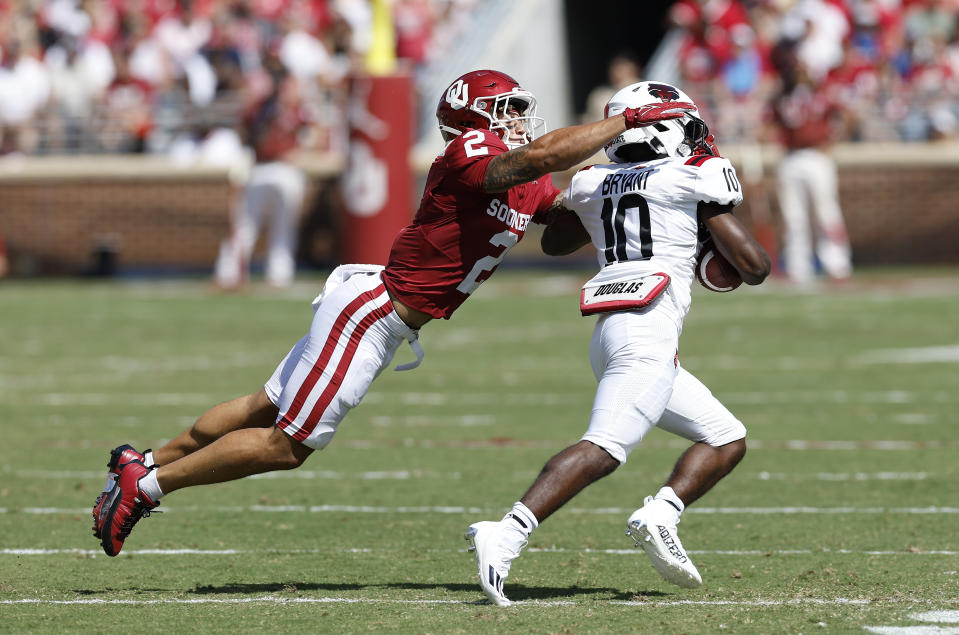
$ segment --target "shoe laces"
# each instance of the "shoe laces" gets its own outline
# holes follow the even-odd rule
[[[119,538],[124,539],[130,534],[134,526],[141,518],[145,518],[150,516],[154,513],[161,513],[163,512],[153,510],[145,505],[141,499],[137,498],[133,507],[129,515],[123,521],[117,533]]]

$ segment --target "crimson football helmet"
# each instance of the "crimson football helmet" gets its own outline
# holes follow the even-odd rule
[[[440,130],[447,141],[470,129],[486,129],[501,137],[510,149],[524,145],[546,132],[543,118],[536,116],[537,102],[533,95],[521,87],[515,79],[501,72],[490,70],[477,70],[462,75],[449,85],[439,102],[436,112]],[[511,130],[521,125],[523,131],[522,140],[511,138]]]
[[[708,141],[709,131],[697,108],[676,119],[657,122],[651,125],[629,129],[609,142],[604,148],[609,159],[614,162],[625,162],[624,158],[618,155],[618,150],[624,146],[632,144],[645,144],[661,157],[685,157],[694,154],[715,154]],[[662,82],[644,81],[624,87],[612,96],[606,106],[606,116],[610,117],[621,113],[627,108],[639,108],[649,104],[667,102],[685,102],[694,103],[687,94],[674,86]]]

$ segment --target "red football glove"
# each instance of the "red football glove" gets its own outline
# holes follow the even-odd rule
[[[644,105],[638,108],[626,108],[622,113],[626,121],[626,128],[630,129],[649,125],[661,121],[679,118],[688,112],[697,109],[694,104],[687,102],[664,102]]]
[[[708,150],[713,156],[720,157],[721,155],[715,143],[715,138],[713,134],[709,134],[704,140],[704,149]]]

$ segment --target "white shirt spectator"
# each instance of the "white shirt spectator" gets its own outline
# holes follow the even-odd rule
[[[44,62],[50,74],[53,95],[64,113],[73,117],[85,117],[90,111],[91,102],[102,96],[115,77],[115,67],[108,48],[101,42],[92,41],[84,44],[82,49],[73,56],[61,46],[54,46],[47,50]]]
[[[370,3],[366,0],[333,0],[333,10],[341,16],[350,26],[352,30],[351,44],[354,51],[363,55],[370,48],[372,41],[373,15]]]
[[[198,139],[188,136],[181,136],[176,138],[170,147],[169,154],[170,160],[179,165],[197,164],[201,165],[234,168],[239,165],[243,166],[251,162],[249,151],[244,147],[240,138],[236,131],[230,128],[219,127],[212,130],[203,138]]]
[[[169,17],[160,21],[155,28],[154,35],[161,46],[182,69],[202,48],[210,38],[212,33],[212,26],[209,20],[203,19],[191,19],[186,23],[178,17]]]
[[[844,13],[836,6],[822,0],[800,0],[794,8],[784,16],[782,24],[782,34],[787,37],[801,41],[796,53],[814,79],[821,79],[832,69],[841,63],[843,56],[843,41],[849,31],[849,23]]]
[[[135,46],[128,61],[131,75],[148,83],[152,86],[159,86],[165,83],[166,78],[170,76],[170,69],[169,58],[158,41],[154,38],[150,37],[140,40]]]
[[[43,10],[45,21],[55,30],[77,39],[81,38],[90,30],[92,23],[88,14],[81,9],[79,0],[49,0]]]
[[[28,122],[48,100],[51,92],[51,82],[49,72],[41,62],[30,56],[21,56],[11,68],[0,67],[0,121],[9,124],[18,124]]]
[[[288,71],[294,76],[301,79],[314,79],[318,77],[326,79],[334,72],[331,57],[322,42],[304,30],[294,30],[285,35],[280,45],[279,58]]]

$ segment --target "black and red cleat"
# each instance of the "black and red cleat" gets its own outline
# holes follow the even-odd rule
[[[98,521],[103,512],[103,507],[108,497],[108,493],[114,488],[116,478],[124,465],[133,461],[144,462],[144,455],[128,444],[124,444],[110,451],[110,458],[107,465],[108,469],[105,486],[95,502],[93,510],[94,526],[94,534],[97,539],[101,538],[99,529],[101,525]]]
[[[106,555],[116,556],[122,548],[126,538],[140,518],[149,516],[158,503],[149,499],[139,488],[139,480],[151,470],[138,461],[132,461],[121,466],[114,484],[98,498],[94,508],[94,535],[99,538]]]
[[[125,464],[134,461],[138,461],[144,464],[144,454],[151,451],[149,450],[142,454],[130,445],[124,444],[112,450],[110,459],[108,463],[109,471],[113,474],[118,475]]]

